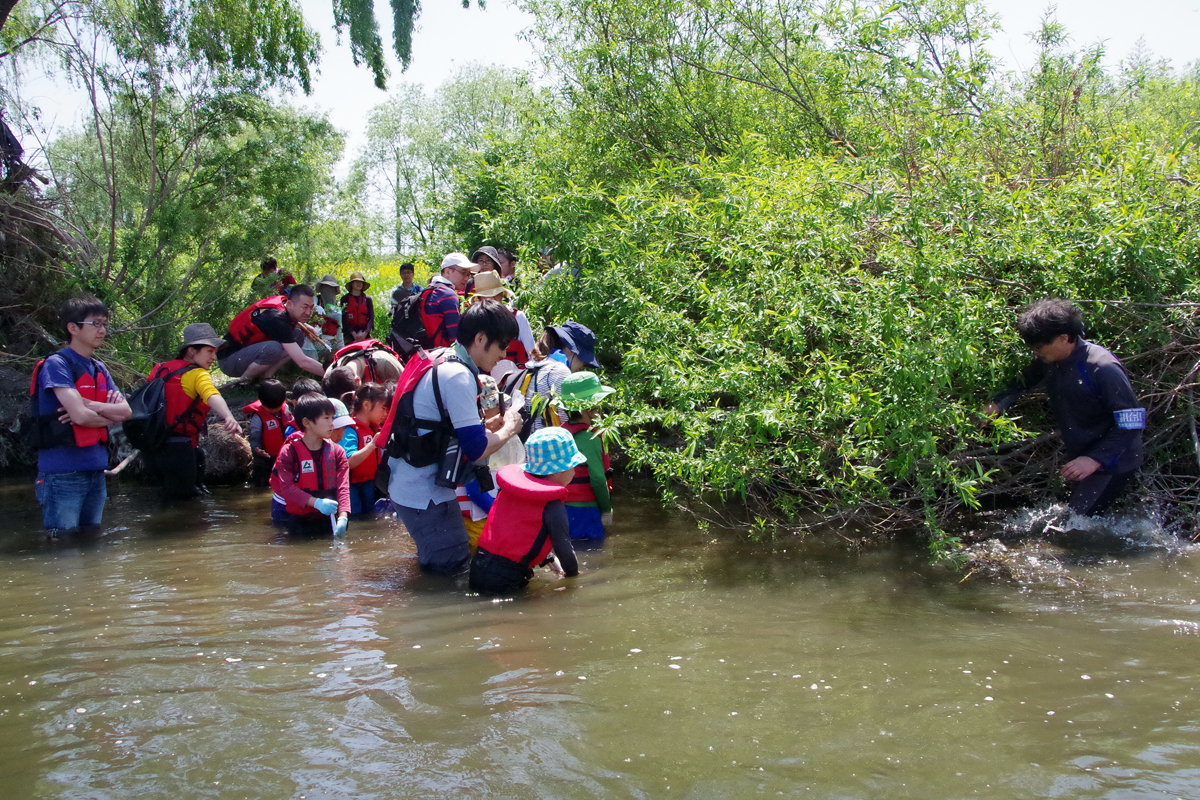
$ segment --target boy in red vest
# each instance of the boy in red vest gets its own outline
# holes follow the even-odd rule
[[[345,535],[350,508],[349,469],[347,456],[341,446],[328,440],[334,433],[335,405],[323,395],[306,395],[295,401],[294,416],[300,431],[286,441],[277,459],[269,482],[275,494],[272,501],[272,522],[285,526],[292,533],[310,534],[323,532],[330,523],[328,517],[335,515],[334,536]]]
[[[128,419],[132,413],[105,366],[92,356],[104,343],[108,327],[108,309],[94,295],[69,299],[60,310],[60,319],[69,337],[69,345],[45,359],[36,369],[30,386],[35,415],[32,424],[39,459],[35,488],[37,500],[42,505],[43,523],[49,537],[83,528],[99,528],[106,497],[104,470],[108,467],[107,427]]]
[[[184,329],[184,341],[175,359],[156,365],[150,372],[150,379],[165,377],[166,411],[168,437],[161,447],[146,455],[152,471],[157,472],[163,484],[165,496],[172,499],[187,499],[203,493],[205,453],[199,446],[199,434],[205,430],[208,413],[210,408],[222,418],[224,429],[230,434],[241,435],[240,425],[214,385],[209,371],[216,358],[217,350],[224,342],[208,323],[193,323]]]
[[[280,382],[272,379],[264,381],[259,387],[257,400],[243,407],[243,411],[250,420],[249,439],[253,455],[251,483],[256,486],[263,487],[267,486],[275,461],[285,441],[287,428],[295,424],[286,402],[286,389]]]
[[[602,538],[612,522],[612,508],[609,483],[610,461],[601,437],[591,428],[598,415],[598,404],[616,389],[602,385],[595,373],[583,371],[574,374],[563,380],[560,388],[561,403],[569,412],[569,421],[564,427],[573,437],[576,445],[586,459],[586,463],[579,466],[567,488],[566,506],[572,539]]]
[[[470,566],[469,584],[473,590],[485,593],[509,594],[524,588],[533,576],[533,567],[552,563],[556,555],[563,574],[569,577],[578,575],[578,564],[569,538],[569,526],[564,501],[576,468],[587,461],[576,446],[570,433],[558,426],[535,431],[525,444],[527,463],[503,467],[497,474],[499,492],[489,514]]]

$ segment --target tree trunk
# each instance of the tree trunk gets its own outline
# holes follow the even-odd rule
[[[8,17],[19,0],[0,0],[0,29],[2,29],[7,20]]]

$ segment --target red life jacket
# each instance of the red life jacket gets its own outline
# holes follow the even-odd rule
[[[367,328],[370,320],[367,295],[355,295],[348,293],[343,298],[343,320],[348,330],[362,330]]]
[[[49,414],[39,414],[38,381],[41,369],[47,359],[43,359],[35,365],[30,384],[31,414],[37,427],[37,448],[42,449],[63,446],[89,447],[108,440],[107,427],[88,427],[59,422],[61,412],[57,410]],[[108,385],[103,371],[97,362],[92,360],[94,376],[72,359],[62,355],[61,351],[48,357],[52,358],[57,356],[65,361],[71,373],[75,387],[83,399],[101,403],[107,402],[108,392],[117,387]]]
[[[546,480],[528,475],[520,465],[509,465],[498,470],[497,479],[500,490],[480,536],[478,546],[494,555],[506,558],[526,568],[542,563],[550,553],[552,545],[548,532],[543,532],[543,515],[546,505],[555,500],[565,499],[567,492],[565,488]]]
[[[277,457],[284,443],[284,433],[287,426],[294,425],[294,421],[285,403],[277,413],[272,413],[264,407],[260,401],[257,400],[243,407],[243,412],[248,415],[253,414],[257,415],[262,423],[262,436],[263,448],[273,458]]]
[[[571,482],[567,487],[566,502],[585,502],[596,503],[597,499],[590,478],[589,466],[586,462],[575,468],[575,472]],[[583,423],[568,423],[562,427],[574,436],[588,430],[589,426]],[[610,465],[610,457],[602,442],[602,464],[605,476],[609,475]],[[606,479],[610,491],[612,487],[611,480]]]
[[[432,314],[428,313],[426,309],[431,293],[438,288],[444,288],[454,291],[452,287],[441,287],[432,283],[422,293],[419,306],[422,321],[425,328],[426,335],[431,342],[433,348],[453,346],[454,341],[447,336],[445,325],[444,313]]]
[[[518,369],[524,369],[528,360],[528,353],[522,342],[518,339],[513,339],[509,344],[505,354],[505,358],[514,362]]]
[[[378,445],[373,453],[350,470],[350,483],[359,483],[374,480],[377,469],[382,460],[382,451]],[[355,417],[354,426],[358,439],[359,450],[374,440],[379,430],[361,422]]]
[[[193,446],[197,446],[199,434],[205,429],[209,405],[198,396],[190,399],[182,387],[182,376],[192,369],[199,369],[199,366],[182,359],[176,359],[155,365],[150,372],[149,379],[153,380],[176,370],[184,370],[167,380],[165,385],[166,413],[167,429],[171,436],[191,438]]]
[[[329,316],[324,316],[324,320],[321,326],[321,333],[326,336],[336,337],[340,326],[338,320]]]
[[[255,302],[237,314],[230,323],[227,338],[242,347],[271,340],[254,322],[256,316],[261,310],[271,309],[283,311],[288,300],[287,296],[276,295]]]
[[[315,498],[337,499],[338,479],[333,447],[330,442],[323,440],[321,456],[315,460],[300,436],[288,437],[279,457],[291,459],[291,465],[298,487]],[[287,513],[294,515],[319,515],[318,511],[311,506],[297,506],[288,501],[285,506]],[[318,459],[321,463],[315,464]]]

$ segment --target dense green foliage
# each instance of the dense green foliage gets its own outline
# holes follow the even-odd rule
[[[1196,137],[1200,82],[1136,60],[1112,75],[1099,68],[1099,51],[1071,52],[1053,22],[1041,30],[1042,55],[1034,72],[1015,85],[992,77],[982,48],[986,20],[960,3],[931,3],[785,8],[767,3],[639,3],[608,19],[584,1],[549,5],[551,54],[569,82],[570,109],[522,151],[499,150],[465,192],[458,220],[476,236],[552,247],[569,272],[540,283],[525,300],[536,318],[577,318],[595,329],[622,396],[607,424],[634,466],[651,469],[668,492],[749,501],[755,513],[800,522],[806,510],[871,507],[930,522],[935,553],[948,552],[938,524],[957,509],[974,506],[1004,473],[978,454],[1027,435],[1011,422],[980,430],[976,408],[1027,359],[1012,330],[1014,309],[1042,295],[1146,303],[1197,299],[1198,258]],[[1172,310],[1146,308],[1149,324],[1136,326],[1115,307],[1087,301],[1090,334],[1126,356],[1165,344]]]

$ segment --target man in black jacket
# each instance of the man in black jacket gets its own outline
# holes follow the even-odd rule
[[[1018,332],[1036,357],[1018,381],[995,397],[984,410],[990,415],[1002,413],[1027,391],[1041,386],[1048,393],[1069,460],[1059,471],[1063,478],[1076,484],[1069,502],[1071,509],[1082,516],[1103,513],[1127,485],[1144,459],[1142,433],[1145,427],[1145,409],[1140,407],[1127,373],[1120,361],[1109,350],[1083,339],[1082,313],[1076,305],[1061,299],[1046,299],[1029,306],[1018,316]]]

